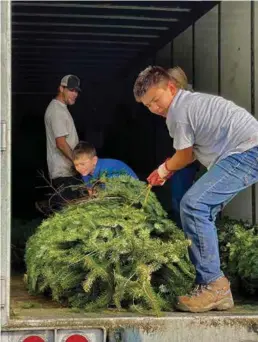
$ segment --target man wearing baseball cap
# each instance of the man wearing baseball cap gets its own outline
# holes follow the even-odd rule
[[[46,140],[47,142],[47,161],[50,179],[55,189],[63,189],[59,202],[64,202],[78,197],[78,193],[72,190],[71,186],[77,184],[81,181],[75,177],[72,160],[72,150],[79,142],[77,133],[73,119],[67,107],[75,103],[80,91],[80,79],[74,75],[67,75],[62,78],[59,86],[57,95],[49,104],[46,110],[45,115]]]

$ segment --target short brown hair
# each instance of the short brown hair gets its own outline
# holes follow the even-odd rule
[[[83,141],[80,141],[75,147],[73,150],[72,155],[73,160],[75,160],[83,154],[87,154],[89,157],[93,157],[97,155],[96,153],[96,149],[95,148],[91,143]]]
[[[162,82],[167,82],[171,79],[167,71],[163,68],[159,66],[149,66],[139,74],[135,82],[133,90],[134,96],[137,102],[138,101],[146,94],[146,93],[151,87],[157,85]]]

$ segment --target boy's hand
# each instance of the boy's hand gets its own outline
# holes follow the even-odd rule
[[[165,178],[161,178],[159,174],[158,169],[156,169],[149,175],[147,179],[148,183],[152,185],[153,186],[163,186],[167,179],[169,179],[173,174],[173,172],[170,172]]]
[[[164,184],[165,183],[165,179],[161,178],[160,177],[158,173],[158,170],[157,169],[155,170],[148,176],[147,180],[150,185],[155,186],[160,186]]]
[[[148,183],[154,186],[156,185],[158,186],[162,186],[168,178],[169,179],[174,173],[174,172],[168,169],[166,165],[167,161],[167,159],[165,162],[158,167],[158,169],[154,170],[149,176],[147,179]]]

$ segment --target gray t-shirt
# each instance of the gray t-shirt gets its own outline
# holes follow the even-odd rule
[[[201,163],[209,169],[211,166],[230,155],[243,152],[255,146],[258,146],[258,121],[248,112],[243,108],[238,106],[234,103],[221,97],[197,92],[193,93],[185,90],[179,90],[171,104],[168,113],[166,121],[170,136],[174,139],[173,145],[176,150],[184,149],[193,146],[195,156]]]
[[[68,143],[72,150],[78,142],[78,137],[77,133],[72,116],[71,115],[65,104],[55,99],[53,99],[48,106],[45,113],[45,126],[46,130],[47,150],[47,160],[50,179],[54,179],[60,177],[68,177],[73,175],[72,168],[72,162],[67,158],[63,154],[56,146],[55,138],[65,136]]]

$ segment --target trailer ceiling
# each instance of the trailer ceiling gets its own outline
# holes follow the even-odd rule
[[[152,57],[155,51],[170,41],[180,32],[186,28],[194,21],[213,7],[218,2],[208,1],[53,1],[49,2],[43,1],[12,1],[12,84],[14,93],[27,92],[46,92],[53,91],[62,76],[66,74],[76,74],[87,82],[101,82],[110,80],[129,71],[135,65],[146,56]]]

